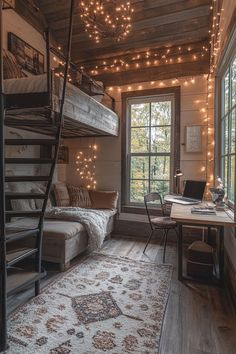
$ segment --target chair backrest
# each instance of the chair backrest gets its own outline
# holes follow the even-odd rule
[[[147,214],[148,218],[151,228],[153,228],[151,221],[151,215],[150,210],[153,209],[151,210],[155,209],[153,207],[160,205],[160,209],[163,217],[164,215],[164,210],[162,200],[162,198],[160,194],[156,192],[152,192],[144,196],[144,201]]]

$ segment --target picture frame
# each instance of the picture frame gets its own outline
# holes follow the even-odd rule
[[[39,51],[17,36],[13,33],[12,32],[8,32],[8,49],[15,57],[19,65],[20,65],[22,69],[27,71],[35,75],[43,74],[44,72],[44,55]]]
[[[185,149],[186,153],[201,153],[202,151],[202,126],[200,125],[193,125],[191,126],[186,126],[186,138]]]
[[[58,164],[68,164],[69,162],[69,147],[67,146],[61,145],[59,148],[57,163]],[[53,151],[51,146],[43,145],[44,146],[40,146],[40,158],[52,158],[53,154]]]
[[[63,146],[63,145],[59,147],[59,150],[57,163],[60,164],[68,164],[69,162],[69,150],[68,146]]]

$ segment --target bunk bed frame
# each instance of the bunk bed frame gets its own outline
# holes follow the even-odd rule
[[[3,10],[11,8],[10,6],[4,7],[5,0],[0,0],[0,108],[1,121],[0,126],[0,231],[0,351],[5,351],[7,348],[7,317],[8,313],[7,302],[7,297],[12,294],[30,285],[35,285],[35,295],[40,294],[41,264],[42,234],[44,216],[53,176],[58,156],[60,141],[64,124],[64,107],[68,73],[69,67],[72,36],[73,18],[74,0],[70,0],[70,9],[69,24],[66,59],[62,92],[60,104],[60,111],[54,116],[55,120],[49,120],[50,112],[40,112],[40,119],[34,123],[33,130],[26,116],[23,120],[17,118],[17,113],[12,111],[6,118],[3,71],[3,58],[2,35],[3,26],[2,15]],[[20,145],[34,145],[42,146],[46,145],[51,147],[52,154],[51,158],[5,158],[5,146],[18,146]],[[51,129],[50,134],[54,137],[51,139],[5,139],[4,126],[8,125],[27,130],[39,131],[46,124],[51,125]],[[5,168],[6,164],[27,164],[46,164],[50,166],[48,175],[42,176],[5,176]],[[38,181],[46,183],[45,189],[45,193],[14,193],[5,191],[5,182],[27,182]],[[19,199],[42,199],[42,209],[33,211],[12,211],[6,210],[6,201]],[[7,220],[12,217],[37,217],[38,221],[38,225],[35,229],[7,232]],[[35,248],[28,249],[26,248],[16,250],[12,252],[7,252],[7,245],[12,243],[12,241],[19,241],[30,236],[35,236]],[[11,269],[15,264],[32,255],[35,255],[34,270],[28,270],[14,273]],[[50,56],[49,33],[47,30],[47,71],[50,72]],[[48,76],[48,90],[46,99],[50,99],[51,89],[51,83],[49,73]]]

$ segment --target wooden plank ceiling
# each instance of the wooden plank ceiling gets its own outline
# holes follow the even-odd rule
[[[96,79],[102,80],[107,85],[120,85],[130,83],[194,75],[209,72],[209,31],[211,23],[211,0],[131,0],[134,9],[131,34],[125,39],[119,42],[109,39],[105,39],[98,43],[88,37],[80,18],[79,1],[76,2],[73,34],[72,53],[72,59],[80,66],[84,67],[88,73]],[[38,0],[38,4],[59,44],[65,48],[67,36],[69,7],[70,1],[66,0]]]

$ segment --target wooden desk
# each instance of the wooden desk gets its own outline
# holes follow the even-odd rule
[[[171,211],[171,218],[177,222],[179,230],[178,245],[178,278],[181,282],[185,278],[187,278],[183,276],[183,238],[182,227],[185,225],[203,226],[208,227],[214,227],[218,229],[219,233],[219,281],[222,286],[224,282],[224,246],[223,242],[224,238],[224,227],[236,227],[236,222],[224,211],[216,211],[216,215],[200,215],[191,213],[191,209],[194,205],[187,205],[173,204]]]

